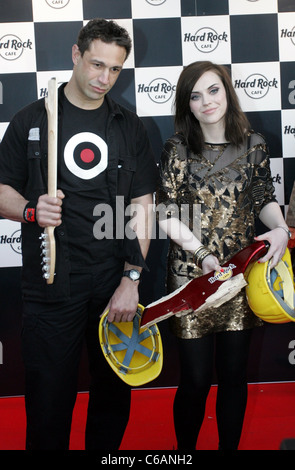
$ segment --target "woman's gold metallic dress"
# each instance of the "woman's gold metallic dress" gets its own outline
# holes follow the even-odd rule
[[[224,264],[239,251],[253,242],[255,231],[255,220],[263,206],[275,200],[274,190],[269,163],[268,149],[262,136],[251,131],[243,146],[238,149],[230,144],[213,145],[207,144],[202,156],[187,152],[180,135],[174,136],[165,143],[160,164],[162,182],[157,195],[157,203],[165,206],[160,216],[178,217],[191,228],[201,241],[219,260],[220,264]],[[241,330],[263,324],[250,310],[243,290],[236,297],[217,308],[209,308],[196,314],[192,313],[181,317],[171,317],[172,331],[181,338],[197,338],[215,332],[230,330]],[[194,265],[192,254],[182,249],[171,240],[168,255],[167,280],[167,292],[170,293],[191,279],[202,275],[202,270]]]

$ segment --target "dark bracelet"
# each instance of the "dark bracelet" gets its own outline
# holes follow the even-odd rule
[[[205,247],[201,245],[198,249],[196,249],[193,255],[193,259],[195,264],[200,268],[202,268],[202,263],[205,258],[210,255],[212,255],[212,252],[210,251]]]
[[[34,201],[29,201],[26,205],[23,212],[23,217],[26,222],[30,223],[34,223],[37,221],[36,218],[36,207],[37,203]]]

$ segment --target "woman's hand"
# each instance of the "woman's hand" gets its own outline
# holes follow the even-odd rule
[[[269,249],[265,256],[260,259],[259,262],[262,263],[266,262],[271,259],[270,269],[277,265],[280,260],[284,254],[288,243],[289,238],[287,233],[280,227],[278,227],[254,238],[257,241],[268,241],[270,245]]]
[[[264,225],[270,229],[269,231],[255,238],[255,240],[260,241],[266,240],[270,243],[270,247],[267,253],[264,257],[258,261],[262,263],[272,259],[270,267],[272,268],[277,265],[280,260],[284,254],[288,243],[289,239],[287,231],[288,229],[282,214],[281,209],[277,202],[271,202],[263,207],[259,215],[260,220],[262,221]],[[286,226],[286,230],[282,228]]]
[[[207,274],[212,271],[220,271],[222,268],[219,263],[218,259],[213,255],[209,255],[205,257],[202,263],[202,265],[203,275]]]

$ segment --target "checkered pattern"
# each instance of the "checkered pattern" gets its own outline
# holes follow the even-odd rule
[[[0,139],[13,115],[21,107],[46,94],[48,79],[55,75],[60,83],[68,80],[72,71],[71,48],[76,41],[77,32],[89,19],[99,16],[116,20],[129,31],[133,41],[133,50],[117,83],[111,93],[116,100],[138,113],[146,125],[157,159],[160,154],[163,142],[173,131],[173,100],[176,83],[183,66],[197,60],[209,60],[228,65],[231,70],[233,82],[243,109],[247,114],[254,129],[264,134],[270,147],[271,163],[278,201],[286,212],[294,179],[295,169],[295,78],[295,0],[69,0],[11,0],[1,7],[0,42]]]

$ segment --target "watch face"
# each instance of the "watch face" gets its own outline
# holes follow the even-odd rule
[[[131,270],[124,271],[123,276],[127,277],[134,281],[136,281],[140,279],[140,272],[135,269],[131,269]]]
[[[140,277],[140,273],[136,270],[130,270],[130,278],[135,281],[136,279],[137,281]]]

